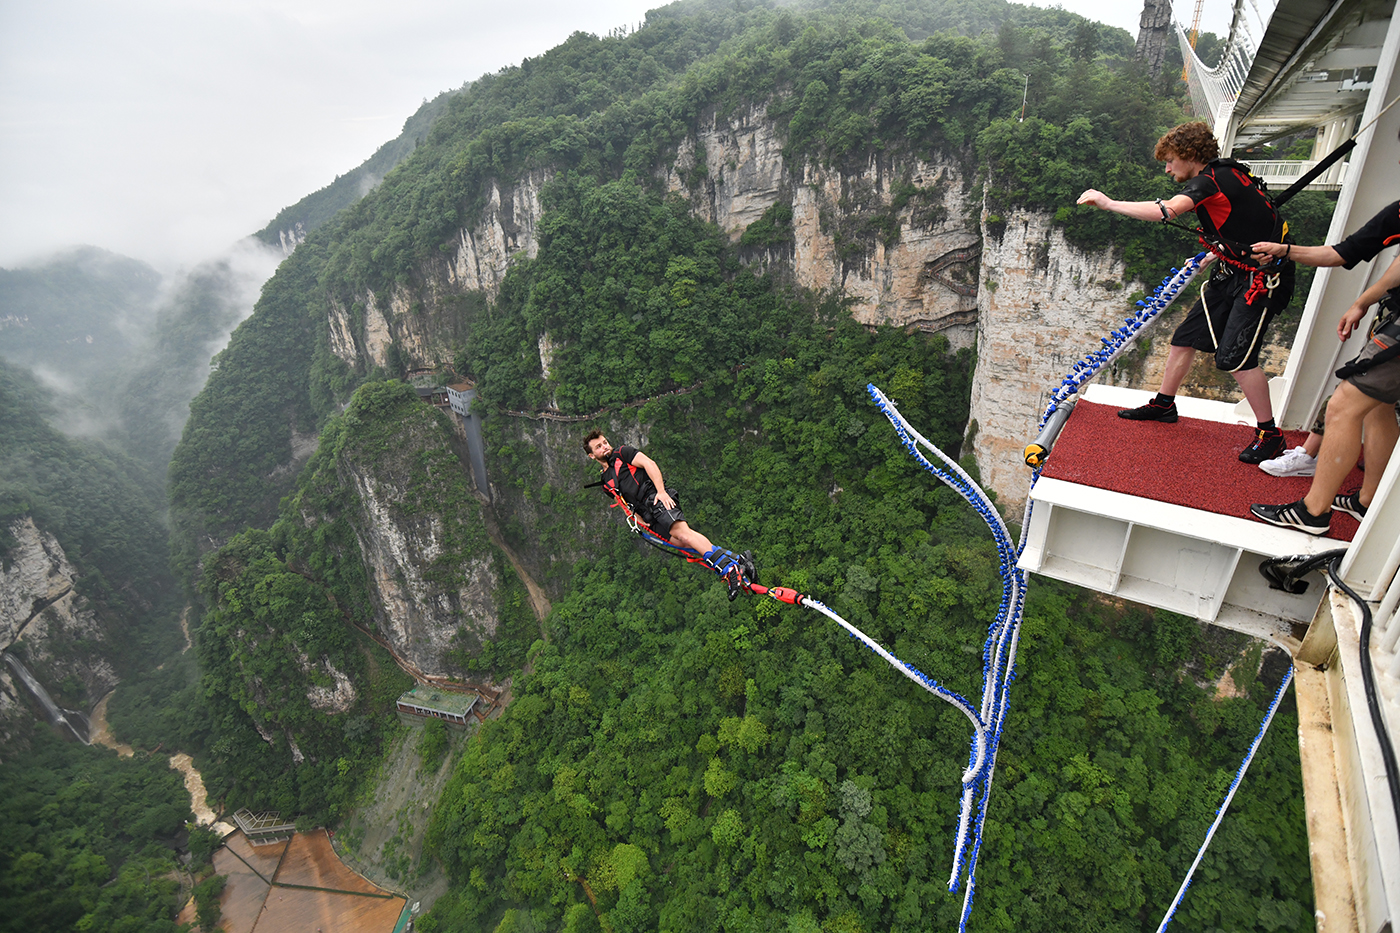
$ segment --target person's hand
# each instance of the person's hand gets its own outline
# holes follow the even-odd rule
[[[1339,339],[1345,341],[1353,332],[1367,312],[1367,308],[1354,304],[1345,312],[1339,321],[1337,331]]]
[[[1086,189],[1079,197],[1076,202],[1077,205],[1087,205],[1102,209],[1106,209],[1108,203],[1111,199],[1102,192],[1095,189]]]
[[[674,510],[676,506],[673,498],[664,490],[659,490],[655,497],[655,501],[664,508],[668,510]]]
[[[1252,243],[1251,250],[1255,259],[1261,262],[1285,258],[1289,250],[1287,244],[1265,241]]]

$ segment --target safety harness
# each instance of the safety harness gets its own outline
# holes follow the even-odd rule
[[[614,457],[614,479],[587,484],[583,488],[599,487],[614,499],[609,508],[620,508],[630,529],[651,545],[667,553],[684,558],[687,562],[700,564],[710,569],[728,582],[733,568],[740,564],[741,557],[726,549],[717,547],[711,553],[715,558],[700,554],[696,551],[676,544],[667,537],[658,533],[630,506],[617,487],[616,479],[621,477],[621,467],[627,467],[635,483],[636,467],[622,461],[620,457]],[[734,599],[741,590],[764,593],[768,592],[747,579],[743,572],[735,574],[737,585],[730,585],[730,600]],[[637,482],[638,489],[643,488]]]
[[[1172,221],[1160,199],[1157,203],[1163,214],[1163,223],[1196,235],[1201,245],[1225,264],[1252,276],[1250,286],[1245,295],[1246,304],[1252,304],[1260,294],[1271,293],[1280,284],[1281,275],[1277,268],[1270,272],[1271,267],[1281,266],[1286,260],[1280,259],[1266,266],[1257,266],[1237,258],[1226,251],[1228,247],[1243,255],[1248,255],[1253,244],[1240,242],[1218,235],[1209,237],[1201,226],[1191,227]],[[1247,186],[1253,186],[1269,204],[1275,216],[1275,228],[1272,235],[1276,242],[1288,242],[1289,230],[1278,209],[1278,204],[1271,198],[1264,180],[1253,174],[1247,165],[1231,158],[1218,158],[1207,164],[1230,169],[1243,176]]]
[[[1392,360],[1400,356],[1400,309],[1396,308],[1395,302],[1387,296],[1381,302],[1380,310],[1368,336],[1369,340],[1383,349],[1367,359],[1356,358],[1339,368],[1335,374],[1341,380],[1365,373],[1375,366]],[[1382,336],[1388,337],[1394,342],[1388,347],[1378,338]]]

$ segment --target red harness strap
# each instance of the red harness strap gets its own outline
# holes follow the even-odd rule
[[[692,563],[700,563],[715,570],[708,561],[694,551],[675,544],[667,538],[657,533],[633,511],[617,491],[606,484],[602,487],[616,499],[611,508],[621,508],[630,528],[649,542],[670,551]]]
[[[1265,267],[1253,266],[1227,255],[1220,246],[1210,241],[1203,235],[1199,235],[1199,242],[1209,250],[1219,259],[1228,264],[1251,274],[1251,284],[1245,295],[1246,304],[1252,304],[1259,295],[1277,286],[1277,280],[1271,285],[1268,281],[1268,274]]]

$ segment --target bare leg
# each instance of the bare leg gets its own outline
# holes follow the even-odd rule
[[[714,547],[708,538],[694,529],[690,528],[686,522],[680,521],[672,525],[669,534],[670,540],[679,546],[696,551],[702,556],[708,554]]]
[[[1324,437],[1317,461],[1316,471],[1309,491],[1304,500],[1305,506],[1312,515],[1319,516],[1330,512],[1332,501],[1350,471],[1356,464],[1361,451],[1362,425],[1371,409],[1384,404],[1366,395],[1347,382],[1342,382],[1334,393],[1328,405]]]
[[[1252,409],[1257,422],[1271,421],[1273,417],[1267,377],[1262,369],[1257,367],[1252,369],[1238,372],[1232,374],[1242,390]]]
[[[1363,506],[1369,506],[1381,480],[1400,434],[1400,425],[1397,424],[1393,406],[1382,403],[1368,411],[1363,422],[1364,436],[1364,447],[1367,466],[1359,498]]]
[[[1181,384],[1189,372],[1195,357],[1195,350],[1190,347],[1171,346],[1165,367],[1162,381],[1159,391],[1165,395],[1176,395]]]
[[[1318,433],[1310,432],[1303,445],[1305,453],[1314,458],[1318,456],[1323,440],[1323,435]]]

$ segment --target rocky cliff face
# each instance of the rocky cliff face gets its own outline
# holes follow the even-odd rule
[[[456,444],[443,415],[425,405],[409,401],[410,415],[397,422],[391,439],[353,439],[336,459],[335,475],[342,487],[353,492],[355,505],[349,516],[369,580],[376,628],[397,656],[425,675],[463,677],[462,658],[473,655],[496,634],[500,616],[501,573],[510,573],[503,557],[491,546],[481,515],[481,504],[471,495],[469,473],[455,453]]]
[[[71,692],[76,684],[84,696],[66,696],[67,701],[93,703],[117,683],[116,671],[98,652],[106,637],[94,612],[74,587],[79,577],[56,539],[38,527],[30,517],[14,520],[8,531],[16,541],[0,571],[0,652],[15,650],[37,679],[52,693]],[[27,690],[13,678],[8,665],[0,665],[0,733],[11,716],[30,716]]]
[[[419,284],[397,286],[386,295],[367,291],[347,306],[333,300],[328,313],[330,348],[335,355],[350,365],[388,366],[390,346],[396,344],[413,365],[433,365],[450,359],[460,334],[454,301],[464,295],[476,295],[487,300],[494,299],[511,262],[517,257],[533,257],[538,251],[537,228],[542,215],[541,192],[552,176],[541,169],[513,182],[493,182],[482,217],[472,228],[459,231],[454,252],[424,270]]]
[[[414,520],[395,509],[396,490],[374,477],[357,473],[346,477],[359,497],[365,521],[358,530],[362,556],[370,572],[378,626],[397,654],[425,674],[441,676],[459,673],[444,657],[461,636],[479,643],[495,634],[497,615],[495,597],[498,581],[493,559],[489,555],[479,556],[455,570],[459,579],[447,584],[429,577],[444,554],[442,517],[432,514]]]
[[[955,160],[929,162],[876,157],[852,173],[808,162],[794,167],[783,158],[781,134],[761,105],[723,116],[713,112],[703,119],[699,132],[682,142],[675,161],[663,174],[669,190],[689,196],[695,214],[719,226],[735,240],[772,205],[785,200],[792,206],[793,245],[788,260],[794,281],[804,288],[834,293],[847,300],[860,323],[884,324],[944,333],[955,347],[971,345],[977,308],[977,264],[981,239],[970,200],[970,180]]]
[[[748,260],[785,270],[797,286],[843,298],[858,321],[946,335],[954,347],[979,345],[972,417],[977,421],[977,456],[986,484],[997,491],[1013,514],[1023,502],[1027,480],[1020,452],[1043,407],[1043,397],[1060,379],[1070,362],[1091,348],[1127,311],[1126,295],[1139,286],[1122,283],[1123,267],[1106,255],[1085,255],[1067,244],[1046,215],[1020,214],[987,231],[972,187],[971,168],[956,157],[928,161],[879,156],[852,170],[786,160],[781,130],[762,105],[707,115],[657,175],[668,190],[688,199],[696,215],[717,225],[736,241],[775,204],[791,206],[791,239],[786,243],[749,250]],[[363,294],[348,307],[333,305],[329,317],[332,350],[345,362],[359,366],[385,366],[395,345],[412,367],[447,363],[456,337],[454,301],[492,301],[512,260],[537,253],[542,191],[550,173],[537,170],[522,179],[493,183],[482,219],[460,232],[453,252],[422,270],[417,284],[397,286],[390,295]],[[542,338],[540,359],[547,370],[550,347]],[[1133,371],[1151,376],[1151,365]]]
[[[983,248],[977,322],[978,355],[969,416],[977,431],[973,446],[984,487],[996,490],[1012,519],[1018,519],[1029,486],[1030,470],[1023,464],[1022,449],[1035,436],[1038,419],[1050,395],[1078,359],[1100,345],[1100,338],[1121,323],[1126,314],[1123,265],[1104,253],[1083,253],[1067,243],[1050,215],[1026,213],[987,230]]]

